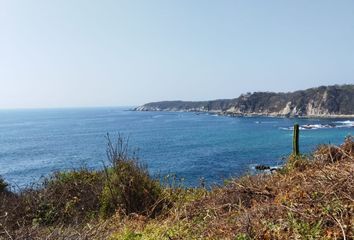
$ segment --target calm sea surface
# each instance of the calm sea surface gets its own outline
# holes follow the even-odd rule
[[[310,129],[302,130],[300,134],[300,151],[309,152],[321,143],[329,143],[340,144],[346,136],[354,133],[353,121],[349,119],[292,119],[253,117],[235,118],[203,114],[172,112],[138,112],[128,111],[128,108],[89,108],[85,109],[16,110],[0,110],[0,174],[11,184],[23,187],[56,170],[66,170],[86,166],[90,168],[101,168],[106,160],[106,141],[105,136],[107,132],[114,136],[118,133],[130,138],[130,146],[139,148],[139,158],[148,165],[149,170],[152,175],[165,175],[169,173],[174,173],[184,178],[187,185],[197,185],[200,178],[205,178],[208,183],[220,183],[224,178],[235,176],[254,171],[254,166],[258,164],[277,165],[282,163],[282,158],[291,152],[292,136],[291,126],[296,122]]]

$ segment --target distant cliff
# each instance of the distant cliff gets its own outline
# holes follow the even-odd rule
[[[166,101],[149,103],[134,109],[137,111],[182,111],[205,112],[213,112],[221,114],[238,116],[251,115],[273,116],[294,117],[326,117],[347,116],[354,117],[354,85],[335,85],[333,86],[323,86],[316,88],[312,88],[305,90],[285,93],[263,92],[257,92],[244,94],[234,99],[227,99],[195,102],[189,101]]]

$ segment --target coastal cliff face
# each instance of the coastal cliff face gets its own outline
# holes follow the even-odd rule
[[[323,86],[300,91],[285,93],[261,92],[250,93],[242,95],[239,98],[196,102],[180,101],[168,101],[149,103],[134,109],[137,111],[182,111],[205,112],[212,112],[221,114],[238,116],[251,115],[276,116],[293,117],[323,117],[350,116],[354,117],[354,85],[336,85],[334,86]]]

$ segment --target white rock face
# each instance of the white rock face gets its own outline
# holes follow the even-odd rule
[[[241,113],[240,109],[235,107],[232,107],[228,109],[227,108],[226,113],[233,113],[234,114]]]
[[[315,103],[313,103],[315,102],[311,100],[307,105],[306,108],[306,114],[310,116],[316,116],[329,115],[329,114],[328,110],[323,109],[320,103],[317,107]]]
[[[285,105],[287,106],[279,113],[282,115],[289,115],[291,112],[291,102],[289,102]]]

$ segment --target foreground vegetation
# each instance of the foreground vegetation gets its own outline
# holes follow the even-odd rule
[[[284,168],[272,174],[263,174],[228,180],[224,186],[215,187],[208,191],[204,187],[192,188],[184,188],[176,179],[167,178],[164,184],[151,178],[143,165],[139,163],[135,157],[130,156],[127,144],[120,137],[116,143],[109,142],[107,151],[111,164],[100,171],[92,171],[84,169],[69,172],[55,173],[41,184],[18,192],[12,192],[4,181],[0,178],[0,238],[5,239],[113,239],[139,240],[148,239],[272,239],[354,239],[354,141],[348,137],[341,146],[321,146],[310,156],[290,156]]]

